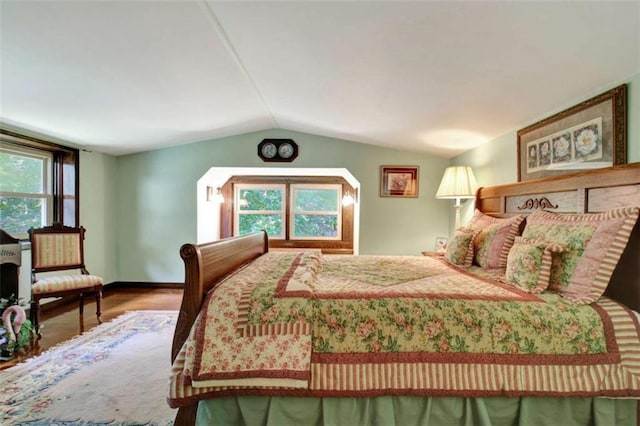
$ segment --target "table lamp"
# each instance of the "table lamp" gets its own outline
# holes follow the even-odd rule
[[[453,166],[446,169],[438,190],[436,194],[436,198],[443,199],[455,199],[455,207],[456,211],[455,224],[455,230],[460,226],[460,217],[461,199],[468,199],[475,198],[475,194],[477,189],[477,184],[471,167],[467,166]]]

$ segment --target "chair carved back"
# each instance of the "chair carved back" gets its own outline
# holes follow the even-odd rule
[[[29,234],[31,243],[32,265],[32,278],[35,282],[35,274],[42,272],[46,272],[76,269],[81,270],[83,274],[88,274],[85,267],[83,246],[85,230],[82,226],[77,228],[64,226],[60,224],[54,224],[54,225],[41,228],[33,228],[29,230]]]

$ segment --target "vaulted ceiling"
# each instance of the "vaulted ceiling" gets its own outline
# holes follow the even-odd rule
[[[266,129],[279,128],[451,157],[608,88],[640,72],[640,2],[580,1],[552,2],[356,1],[342,2],[280,1],[226,2],[195,0],[169,1],[1,1],[0,58],[0,122],[59,138],[93,150],[118,155]]]

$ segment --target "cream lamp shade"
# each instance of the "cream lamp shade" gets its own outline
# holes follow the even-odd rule
[[[456,217],[455,226],[456,230],[460,225],[460,215],[461,199],[466,199],[475,198],[475,194],[477,189],[477,183],[471,167],[467,166],[453,166],[446,169],[438,190],[436,194],[436,198],[443,199],[455,199]]]

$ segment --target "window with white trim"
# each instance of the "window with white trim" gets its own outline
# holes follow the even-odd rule
[[[79,225],[79,150],[33,137],[20,134],[0,128],[0,228],[17,238],[28,239],[27,231],[31,227],[39,227],[57,223],[74,227]]]
[[[335,184],[291,184],[290,189],[291,202],[290,207],[290,239],[341,240],[341,228],[342,218],[340,205],[342,186]]]
[[[243,235],[262,230],[266,230],[270,238],[279,239],[284,239],[286,236],[286,223],[285,219],[286,215],[286,185],[282,184],[235,184],[234,204],[238,207],[235,209],[234,222],[234,235]]]
[[[45,226],[53,220],[53,183],[52,175],[53,155],[49,152],[19,147],[0,147],[0,228],[17,238],[27,238],[28,228]]]

